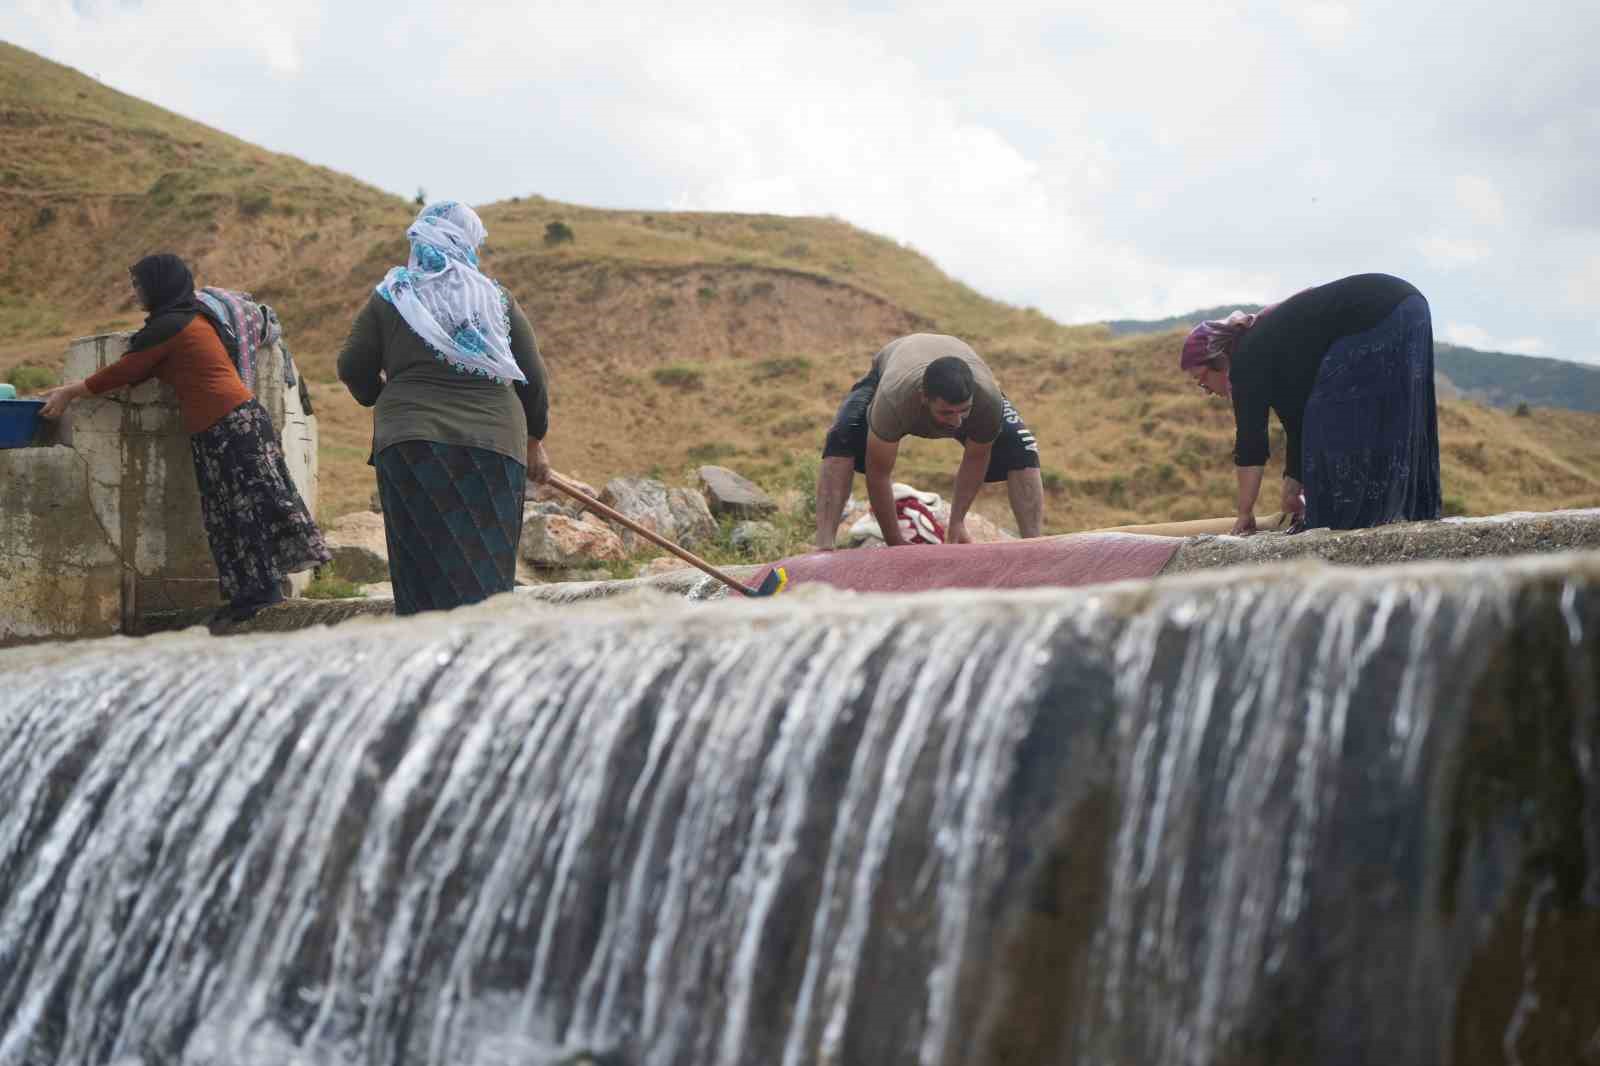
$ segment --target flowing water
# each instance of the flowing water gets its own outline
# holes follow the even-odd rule
[[[19,653],[0,661],[0,1064],[770,1064],[1144,1063],[1600,1063],[1600,779],[1600,560],[1565,558],[1361,572],[1317,569],[1080,590],[497,611],[225,641],[188,636]]]

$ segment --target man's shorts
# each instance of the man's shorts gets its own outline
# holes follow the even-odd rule
[[[840,407],[826,438],[822,457],[851,457],[857,473],[864,473],[868,431],[868,411],[879,382],[879,372],[875,369],[854,385]],[[1040,467],[1037,442],[1008,399],[1002,395],[1003,428],[994,443],[985,482],[1005,481],[1011,471]],[[965,443],[965,433],[958,433],[952,438]]]

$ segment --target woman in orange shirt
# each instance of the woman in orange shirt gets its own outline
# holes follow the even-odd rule
[[[87,378],[49,391],[41,415],[59,418],[73,399],[156,378],[174,387],[191,446],[206,532],[227,605],[221,615],[230,620],[242,620],[282,598],[282,576],[327,562],[332,558],[291,477],[269,415],[244,385],[225,348],[217,328],[195,294],[192,272],[179,256],[167,253],[144,257],[130,269],[134,293],[148,316],[121,359]]]

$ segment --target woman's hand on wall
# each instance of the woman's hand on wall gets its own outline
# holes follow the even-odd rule
[[[53,419],[59,418],[66,410],[68,405],[75,399],[89,394],[84,382],[80,381],[52,388],[43,394],[45,405],[40,412],[43,417]]]

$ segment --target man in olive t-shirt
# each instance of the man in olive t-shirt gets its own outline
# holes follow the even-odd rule
[[[869,500],[888,546],[904,544],[896,517],[891,476],[901,437],[954,438],[965,446],[956,474],[947,537],[949,544],[970,542],[964,520],[984,481],[1005,481],[1021,537],[1037,537],[1042,524],[1043,496],[1037,444],[979,356],[966,343],[946,335],[920,333],[898,338],[875,355],[869,374],[855,384],[841,406],[824,446],[816,498],[817,548],[831,551],[845,502],[849,499],[855,471],[865,473]]]

